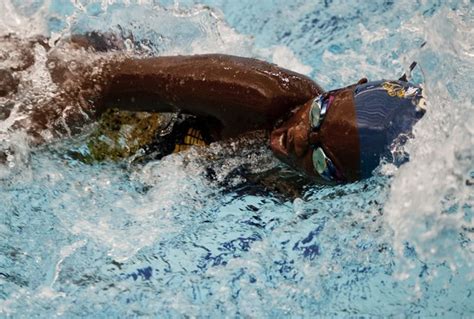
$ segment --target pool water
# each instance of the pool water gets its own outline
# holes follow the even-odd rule
[[[6,132],[0,120],[0,148],[12,147],[16,151],[0,169],[0,317],[127,317],[146,316],[169,317],[306,317],[323,316],[346,317],[474,317],[474,108],[474,18],[472,1],[302,1],[211,0],[98,2],[59,0],[5,0],[0,3],[0,34],[14,33],[24,37],[39,33],[53,37],[94,30],[132,33],[150,55],[159,55],[219,52],[261,58],[308,75],[329,90],[361,79],[398,78],[415,59],[419,64],[413,78],[424,85],[428,101],[428,113],[414,128],[414,136],[403,148],[411,160],[399,168],[382,162],[372,179],[338,187],[307,186],[296,199],[248,182],[238,173],[241,166],[254,173],[270,171],[280,165],[267,148],[264,137],[216,143],[205,150],[195,149],[143,164],[107,161],[89,164],[76,160],[69,151],[87,143],[85,134],[33,149],[26,146],[22,134]],[[211,180],[208,173],[210,165],[214,173]]]

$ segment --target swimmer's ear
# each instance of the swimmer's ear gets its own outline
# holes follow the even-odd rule
[[[358,85],[367,83],[368,81],[368,79],[364,77],[365,78],[361,78],[357,83]]]

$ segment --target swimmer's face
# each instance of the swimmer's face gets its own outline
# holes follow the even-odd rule
[[[315,181],[326,184],[334,184],[342,182],[349,182],[360,179],[360,167],[359,142],[355,107],[353,90],[353,86],[323,94],[323,100],[327,107],[327,111],[319,126],[315,127],[313,118],[315,118],[312,108],[315,108],[312,99],[298,109],[289,119],[271,133],[271,148],[275,155],[282,161],[312,177]],[[367,79],[362,79],[358,84],[365,83]]]

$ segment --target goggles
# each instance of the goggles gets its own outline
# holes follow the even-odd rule
[[[313,149],[312,158],[313,166],[318,175],[328,182],[343,182],[345,178],[336,167],[332,161],[326,154],[321,146],[315,146]],[[334,98],[332,95],[322,94],[313,100],[312,104],[309,111],[309,117],[311,130],[314,131],[319,129]]]

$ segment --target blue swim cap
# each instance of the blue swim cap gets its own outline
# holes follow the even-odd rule
[[[357,85],[354,90],[354,97],[360,145],[360,169],[362,178],[370,177],[372,172],[379,164],[381,158],[393,161],[390,145],[402,134],[410,133],[413,126],[425,113],[422,92],[422,88],[408,82],[402,81],[387,81],[383,80]]]

